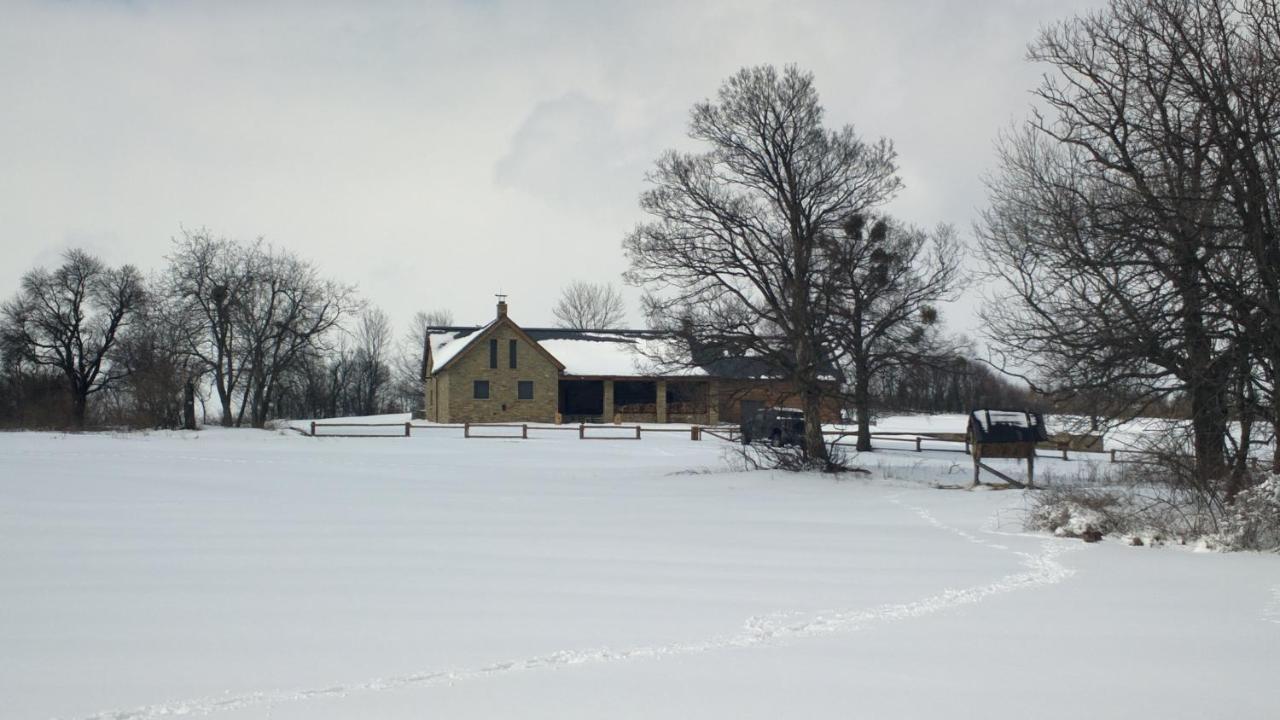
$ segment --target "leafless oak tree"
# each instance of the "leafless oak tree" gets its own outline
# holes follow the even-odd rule
[[[625,318],[625,308],[621,294],[611,285],[604,283],[594,283],[574,281],[562,290],[561,296],[552,311],[558,327],[577,329],[601,329],[617,327]]]
[[[1254,378],[1253,357],[1269,368],[1280,355],[1280,253],[1277,233],[1280,118],[1280,29],[1274,0],[1235,3],[1218,0],[1114,0],[1103,10],[1046,28],[1031,47],[1030,57],[1051,67],[1037,93],[1046,110],[1003,138],[999,169],[989,183],[991,206],[977,227],[988,266],[1002,288],[985,313],[1011,365],[1024,368],[1046,389],[1062,396],[1119,394],[1152,402],[1179,394],[1189,402],[1197,478],[1207,487],[1227,475],[1228,420],[1249,411],[1251,391],[1274,397],[1274,383]],[[1230,474],[1227,496],[1238,490],[1239,473]]]
[[[235,395],[240,388],[247,365],[242,352],[236,321],[253,279],[253,265],[260,252],[261,241],[245,245],[201,231],[183,231],[183,237],[174,240],[168,266],[165,292],[172,300],[172,321],[183,324],[185,349],[209,369],[221,408],[221,425],[229,427],[236,421],[233,407]]]
[[[766,66],[743,69],[723,84],[716,99],[698,103],[693,110],[689,136],[708,147],[702,154],[667,151],[647,178],[652,186],[641,196],[641,206],[652,218],[629,235],[623,244],[631,264],[627,281],[646,286],[645,311],[653,327],[684,332],[701,350],[758,356],[779,370],[794,385],[808,417],[806,447],[812,461],[826,462],[827,454],[818,420],[824,394],[829,394],[840,318],[831,310],[843,302],[830,241],[851,217],[867,212],[890,198],[899,188],[894,151],[889,140],[865,142],[848,126],[828,130],[812,76],[792,66],[780,71]]]
[[[133,321],[145,301],[144,284],[138,271],[129,265],[111,269],[95,256],[74,248],[65,253],[63,264],[51,271],[43,268],[30,271],[22,279],[19,294],[0,308],[0,339],[5,355],[21,358],[31,363],[56,369],[64,377],[72,402],[71,424],[76,428],[84,427],[88,397],[109,388],[127,374],[127,367],[114,361],[113,353],[119,336]]]

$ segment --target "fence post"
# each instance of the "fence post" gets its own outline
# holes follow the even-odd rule
[[[464,422],[464,438],[470,438],[469,428],[470,424],[469,422]]]
[[[921,452],[921,439],[918,435],[915,439],[915,448],[916,452]]]
[[[404,437],[411,437],[411,422],[404,422]]]
[[[1064,461],[1068,460],[1068,451],[1069,443],[1065,442],[1060,443],[1060,447],[1062,454],[1062,458]]]
[[[701,428],[694,424],[691,428],[691,441],[701,441]]]
[[[313,420],[310,424],[310,436],[315,438],[316,432],[316,422]]]
[[[585,439],[585,423],[580,423],[579,428],[579,439]]]
[[[635,439],[641,439],[641,427],[638,423],[635,427]]]
[[[1113,463],[1117,462],[1116,461],[1116,448],[1115,450],[1114,448],[1110,450],[1110,461]]]
[[[528,427],[527,423],[522,425],[522,439],[528,439]]]

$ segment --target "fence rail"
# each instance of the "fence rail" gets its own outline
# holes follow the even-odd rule
[[[530,439],[530,433],[564,431],[577,432],[581,440],[638,440],[651,433],[688,433],[692,441],[700,441],[704,434],[726,442],[739,442],[741,438],[740,427],[731,425],[704,426],[695,424],[687,428],[645,427],[641,424],[621,425],[579,423],[575,425],[547,425],[516,423],[415,424],[411,422],[393,423],[333,423],[311,421],[309,435],[313,437],[357,438],[410,437],[414,431],[462,430],[464,439]],[[903,433],[871,433],[870,438],[874,441],[912,444],[915,452],[929,451],[970,453],[968,441],[956,439],[957,434]],[[1062,460],[1070,460],[1069,451],[1081,454],[1107,455],[1112,463],[1141,463],[1144,459],[1125,460],[1122,455],[1148,456],[1154,454],[1146,451],[1121,449],[1099,450],[1071,449],[1069,441],[1059,441],[1054,448],[1038,448],[1061,454]],[[835,437],[832,445],[851,446],[857,435],[856,431],[840,430],[823,430],[823,437]],[[396,433],[377,434],[316,432],[331,428],[396,428]],[[489,429],[520,429],[520,434],[486,432]]]

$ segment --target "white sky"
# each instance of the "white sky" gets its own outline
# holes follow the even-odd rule
[[[1025,114],[1040,69],[1023,62],[1025,47],[1039,26],[1096,3],[1079,0],[772,2],[350,2],[0,1],[0,296],[11,296],[22,273],[75,245],[146,270],[160,268],[171,238],[184,226],[241,238],[261,236],[316,260],[327,274],[357,284],[365,297],[390,312],[401,329],[415,309],[451,308],[460,324],[487,322],[498,290],[509,293],[513,319],[530,326],[551,324],[550,308],[562,285],[572,279],[620,281],[623,236],[637,221],[642,176],[663,148],[683,145],[688,109],[742,65],[793,62],[815,73],[831,125],[852,123],[864,137],[890,136],[896,143],[907,188],[889,209],[916,224],[954,223],[965,237],[984,198],[980,178],[992,165],[994,135]],[[973,331],[976,290],[944,315],[957,330]],[[636,290],[627,289],[634,324],[639,324]]]

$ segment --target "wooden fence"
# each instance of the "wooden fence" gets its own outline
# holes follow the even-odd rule
[[[688,434],[691,441],[700,441],[704,435],[728,442],[739,442],[741,437],[739,427],[730,425],[708,426],[693,425],[688,428],[646,427],[639,425],[615,425],[579,423],[575,425],[537,425],[506,423],[418,424],[411,422],[395,423],[326,423],[312,421],[309,436],[346,438],[411,437],[414,431],[461,430],[465,439],[530,439],[530,433],[576,431],[580,440],[641,440],[645,434],[662,433]],[[871,433],[871,439],[880,443],[899,443],[911,445],[915,452],[932,451],[970,453],[969,444],[959,434]],[[1070,460],[1069,453],[1109,456],[1111,462],[1144,462],[1140,459],[1126,460],[1116,454],[1141,456],[1150,454],[1142,451],[1118,449],[1102,450],[1071,449],[1069,441],[1054,442],[1052,448],[1039,448],[1061,455],[1062,460]],[[823,430],[823,436],[836,438],[831,444],[848,447],[856,442],[856,432],[841,430]],[[395,430],[376,434],[354,433],[329,433],[328,428],[386,428]],[[519,433],[493,431],[519,429]],[[317,428],[325,431],[318,434]]]

